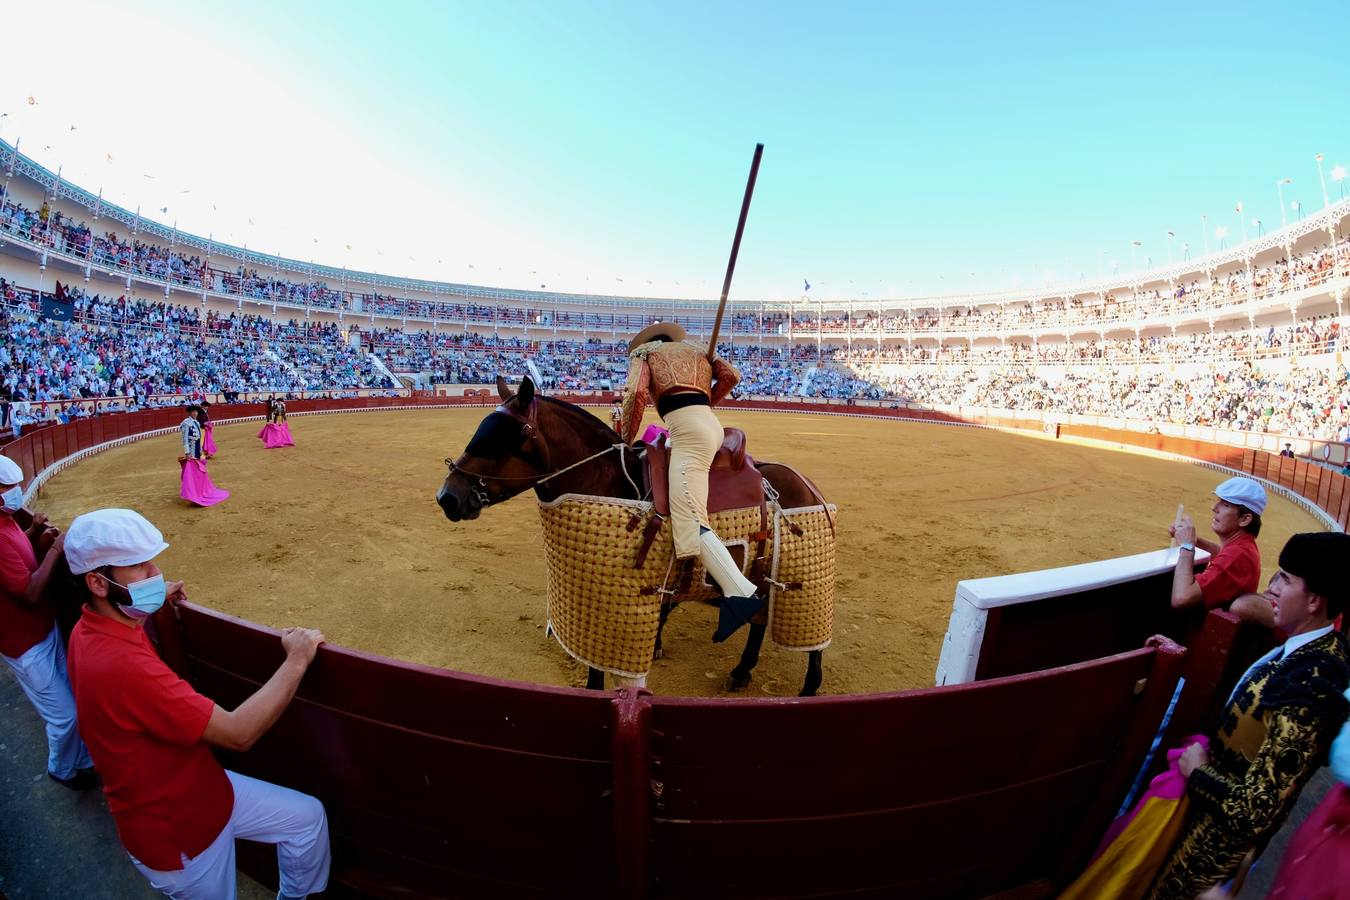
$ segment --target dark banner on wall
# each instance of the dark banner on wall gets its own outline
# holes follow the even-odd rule
[[[68,302],[63,303],[51,297],[44,295],[41,300],[40,316],[45,319],[60,321],[71,321],[73,317],[73,304]]]
[[[66,288],[58,281],[56,285],[56,292],[55,296],[43,294],[41,298],[40,317],[46,319],[60,321],[72,321],[74,309],[73,303],[67,296]]]

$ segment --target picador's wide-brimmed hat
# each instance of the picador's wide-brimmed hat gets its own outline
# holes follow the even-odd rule
[[[630,352],[639,346],[661,337],[668,337],[671,341],[678,342],[683,341],[687,333],[685,329],[677,323],[671,322],[656,322],[641,330],[629,343],[628,348]]]

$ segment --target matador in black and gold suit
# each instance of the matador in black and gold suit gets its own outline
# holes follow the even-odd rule
[[[1305,783],[1325,761],[1330,745],[1347,716],[1346,688],[1350,680],[1350,653],[1345,635],[1324,624],[1315,637],[1301,644],[1294,638],[1253,667],[1233,695],[1219,725],[1209,762],[1192,770],[1186,789],[1192,803],[1192,820],[1152,886],[1150,900],[1193,900],[1200,892],[1233,878],[1249,849],[1261,850],[1283,823]],[[1339,568],[1350,538],[1343,534],[1295,535],[1280,556],[1280,570]],[[1296,541],[1314,538],[1300,546],[1323,550],[1335,546],[1339,552],[1311,564],[1300,560]],[[1306,578],[1311,589],[1315,579],[1338,582],[1325,590],[1341,592],[1339,570]]]

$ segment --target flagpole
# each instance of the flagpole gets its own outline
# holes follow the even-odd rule
[[[727,268],[718,309],[709,341],[707,356],[710,361],[716,357],[716,344],[724,314],[742,237],[764,148],[763,143],[757,143],[754,153]]]

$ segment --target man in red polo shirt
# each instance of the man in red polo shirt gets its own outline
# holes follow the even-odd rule
[[[50,778],[73,790],[86,790],[98,782],[92,762],[77,729],[76,707],[67,676],[65,649],[56,625],[53,611],[43,595],[62,550],[63,537],[58,535],[39,563],[34,545],[47,528],[45,515],[37,514],[28,530],[20,529],[13,516],[23,505],[23,470],[12,460],[0,454],[0,656],[13,671],[20,686],[46,724],[48,747],[47,771]]]
[[[152,560],[167,547],[160,532],[137,512],[107,508],[76,517],[65,539],[65,554],[73,574],[82,575],[88,604],[70,639],[69,666],[82,732],[103,777],[108,804],[132,861],[158,891],[183,900],[229,900],[236,896],[235,838],[278,844],[281,898],[299,898],[326,888],[331,855],[323,804],[309,795],[224,770],[211,753],[210,746],[245,752],[277,721],[293,697],[324,636],[316,630],[289,628],[280,637],[287,658],[268,682],[231,712],[223,709],[176,676],[157,656],[141,625],[167,600],[182,599],[182,582],[168,583]]]
[[[1208,609],[1225,608],[1244,619],[1272,628],[1274,620],[1272,606],[1255,593],[1260,585],[1261,561],[1256,539],[1261,529],[1261,517],[1267,505],[1265,488],[1256,480],[1233,476],[1214,489],[1217,499],[1212,508],[1211,528],[1219,539],[1218,544],[1197,537],[1195,526],[1188,516],[1183,516],[1169,530],[1180,546],[1171,599],[1173,608],[1203,606]],[[1196,546],[1211,554],[1206,569],[1197,575],[1193,570]]]

